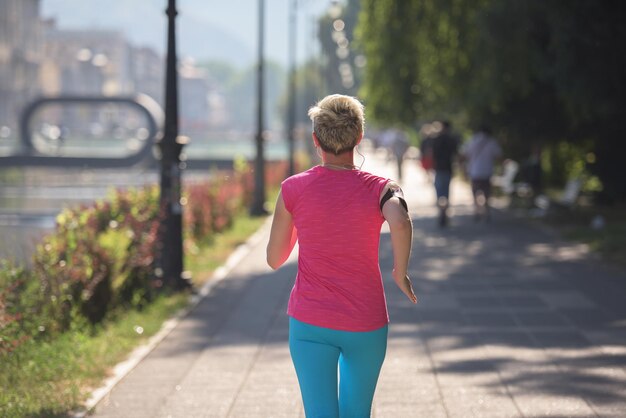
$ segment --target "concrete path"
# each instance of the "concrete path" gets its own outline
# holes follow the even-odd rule
[[[381,259],[391,319],[388,352],[379,383],[372,413],[375,418],[436,417],[626,417],[626,273],[611,270],[586,253],[585,247],[560,241],[552,234],[498,211],[490,224],[476,224],[472,221],[469,191],[462,183],[454,183],[452,193],[455,214],[449,228],[441,231],[436,226],[433,189],[415,162],[406,162],[404,188],[413,213],[415,237],[410,270],[420,302],[413,307],[396,288],[390,277],[392,261],[389,234],[384,232],[381,242]],[[95,407],[94,417],[232,417],[237,418],[304,417],[299,391],[287,348],[288,322],[284,312],[296,269],[295,258],[275,273],[265,266],[266,227],[264,235],[241,261],[175,329]],[[363,168],[390,177],[398,177],[380,155],[369,153]]]

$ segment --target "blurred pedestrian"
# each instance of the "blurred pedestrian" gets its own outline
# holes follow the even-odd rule
[[[542,158],[541,153],[541,146],[536,143],[531,145],[530,153],[527,159],[524,161],[520,170],[520,179],[529,186],[533,196],[540,195],[543,191],[543,171],[541,161]]]
[[[384,149],[387,163],[391,160],[393,155],[391,151],[392,145],[394,141],[395,133],[394,129],[390,128],[385,128],[381,133],[379,137],[378,143],[380,148]]]
[[[403,164],[405,155],[409,147],[409,141],[404,131],[400,129],[396,129],[394,139],[392,145],[392,152],[395,158],[397,167],[398,179],[401,182],[403,178]]]
[[[353,152],[363,135],[364,121],[363,106],[356,98],[340,95],[332,95],[324,98],[308,111],[313,123],[313,139],[323,164],[284,180],[277,200],[267,252],[267,263],[274,269],[280,267],[288,258],[297,240],[299,246],[298,271],[288,304],[289,326],[289,347],[297,375],[307,417],[369,417],[375,388],[386,350],[388,327],[388,316],[378,258],[378,248],[381,226],[386,220],[390,227],[394,261],[392,276],[399,287],[414,304],[417,300],[407,272],[412,240],[412,225],[400,187],[394,182],[363,171],[354,165]]]
[[[385,130],[381,137],[381,143],[387,148],[388,154],[391,158],[395,160],[397,166],[398,180],[402,181],[402,171],[404,159],[404,156],[409,147],[409,142],[407,137],[403,130],[396,127]]]
[[[490,220],[490,212],[489,199],[491,195],[491,178],[493,174],[495,163],[502,157],[502,151],[500,146],[496,140],[492,137],[490,128],[483,124],[465,145],[462,150],[461,154],[466,166],[467,173],[471,182],[475,210],[474,219],[477,221],[481,219]]]
[[[432,141],[432,155],[435,174],[434,183],[437,198],[438,216],[438,226],[445,227],[448,223],[449,193],[451,180],[453,175],[453,163],[458,151],[459,141],[452,131],[452,124],[448,121],[434,122],[436,133]]]
[[[421,127],[420,132],[421,139],[420,146],[420,164],[426,173],[430,182],[431,173],[434,167],[432,152],[432,146],[434,130],[432,123],[426,123]]]

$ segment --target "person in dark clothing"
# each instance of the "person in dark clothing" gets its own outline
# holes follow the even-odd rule
[[[522,165],[520,172],[520,177],[522,181],[529,185],[532,192],[535,196],[543,192],[543,186],[542,182],[543,178],[543,171],[541,163],[541,147],[537,144],[533,144],[531,147],[530,155]]]
[[[426,173],[430,182],[432,177],[432,172],[434,168],[433,158],[432,153],[432,143],[434,138],[433,125],[434,124],[428,123],[421,126],[420,133],[422,137],[420,145],[420,163],[422,167]]]
[[[445,121],[440,123],[441,128],[439,132],[434,138],[432,144],[432,154],[435,172],[434,184],[437,197],[437,205],[439,209],[438,223],[440,227],[445,227],[448,222],[449,188],[453,172],[453,161],[458,151],[459,141],[457,137],[452,133],[451,122]]]

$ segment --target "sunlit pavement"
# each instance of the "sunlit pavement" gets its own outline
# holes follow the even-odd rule
[[[381,239],[381,265],[384,276],[391,320],[388,349],[371,416],[380,417],[617,417],[626,415],[626,275],[598,262],[584,247],[561,241],[550,233],[497,210],[489,224],[472,222],[470,192],[462,182],[454,182],[451,197],[454,212],[449,228],[438,229],[435,217],[434,190],[415,160],[405,162],[403,187],[414,219],[414,246],[411,263],[411,273],[420,302],[413,307],[391,282],[392,255],[388,232]],[[236,266],[159,345],[98,404],[94,415],[101,417],[304,417],[298,387],[287,347],[288,321],[284,312],[296,269],[295,258],[275,273],[265,266],[266,226],[262,236]],[[382,155],[369,151],[363,168],[388,177],[397,177],[392,164],[387,164]]]

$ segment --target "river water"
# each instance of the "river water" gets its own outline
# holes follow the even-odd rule
[[[99,169],[56,167],[51,168],[25,167],[0,168],[0,259],[5,258],[28,264],[33,251],[42,236],[54,228],[56,216],[64,208],[92,202],[107,195],[111,189],[137,187],[149,184],[158,184],[159,178],[158,167],[133,167],[122,169]],[[253,158],[254,146],[253,141],[240,141],[212,146],[188,146],[187,153],[191,167],[194,158],[208,160],[215,158],[222,160],[241,156],[248,159]],[[266,155],[268,159],[276,159],[287,158],[286,143],[275,141],[266,145]],[[183,180],[207,178],[210,174],[210,170],[187,169],[183,174]]]

